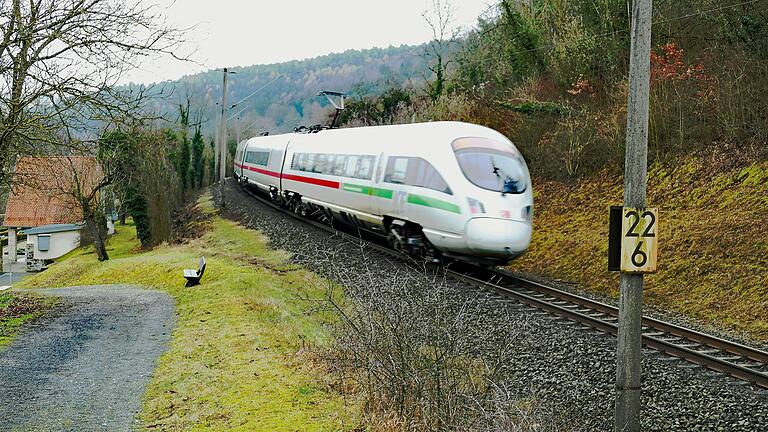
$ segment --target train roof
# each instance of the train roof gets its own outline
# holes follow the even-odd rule
[[[325,151],[364,154],[378,154],[383,149],[389,153],[400,153],[428,157],[438,151],[445,151],[455,139],[466,137],[481,137],[508,142],[507,138],[498,132],[486,127],[463,122],[444,121],[434,122],[348,128],[324,130],[316,133],[291,133],[276,135],[255,137],[248,140],[248,147],[272,148],[285,145],[290,139],[291,147],[297,151],[321,148]]]

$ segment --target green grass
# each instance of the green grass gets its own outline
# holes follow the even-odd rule
[[[305,312],[307,307],[297,296],[320,296],[318,276],[287,263],[288,254],[267,249],[267,239],[258,233],[212,215],[206,234],[183,245],[163,245],[147,252],[139,251],[134,228],[118,226],[118,233],[109,242],[110,260],[99,264],[89,248],[78,250],[40,274],[24,281],[25,287],[49,287],[75,285],[131,283],[166,291],[176,299],[177,324],[168,350],[161,358],[146,394],[141,418],[147,430],[283,430],[287,431],[346,430],[357,428],[359,407],[355,399],[345,398],[330,389],[331,381],[322,363],[313,360],[312,350],[321,349],[331,340],[327,329],[329,317]],[[208,265],[200,287],[183,288],[182,269],[196,267],[201,255],[205,255]],[[197,206],[206,212],[214,212],[209,197],[204,197]]]
[[[660,207],[658,272],[645,278],[644,298],[647,303],[688,315],[701,322],[740,333],[759,341],[768,341],[768,231],[765,227],[765,212],[768,207],[768,161],[762,161],[748,166],[720,169],[702,158],[687,158],[667,167],[656,164],[649,171],[648,198],[649,207]],[[576,184],[545,182],[536,183],[534,237],[529,252],[512,264],[511,269],[575,281],[588,289],[614,296],[618,295],[618,274],[607,271],[608,208],[622,203],[622,179],[604,175],[587,179]]]
[[[8,345],[14,338],[20,326],[25,323],[41,316],[51,307],[56,303],[53,299],[15,292],[7,292],[0,294],[0,350]]]

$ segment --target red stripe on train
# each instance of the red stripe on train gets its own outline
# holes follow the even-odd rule
[[[340,189],[340,183],[335,181],[314,178],[310,177],[288,174],[283,174],[281,177],[280,173],[263,169],[250,166],[244,164],[242,168],[262,174],[284,179],[312,184],[336,189]]]
[[[246,165],[243,165],[243,168],[252,171],[262,174],[274,177],[280,178],[280,173],[263,169],[250,166]]]
[[[289,174],[283,174],[282,179],[290,180],[307,183],[337,189],[339,189],[341,183],[334,181],[326,180],[309,177],[302,176]]]

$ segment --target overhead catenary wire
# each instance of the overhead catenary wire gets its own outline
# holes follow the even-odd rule
[[[237,102],[231,106],[234,107],[250,98],[266,88],[273,83],[286,74],[280,72],[280,74],[259,88]],[[247,105],[246,107],[242,108],[238,111],[227,118],[227,121],[231,120],[236,117],[247,109]]]

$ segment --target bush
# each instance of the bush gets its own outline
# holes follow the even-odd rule
[[[518,344],[519,334],[528,327],[525,317],[498,307],[498,301],[485,292],[464,292],[442,274],[405,267],[383,274],[379,263],[367,256],[367,252],[361,244],[360,256],[351,257],[332,250],[323,250],[312,254],[319,257],[308,266],[324,270],[333,281],[320,286],[325,292],[324,305],[338,317],[335,333],[338,340],[328,359],[347,386],[361,389],[365,397],[365,410],[371,422],[399,430],[429,431],[446,430],[479,431],[526,430],[532,422],[541,426],[541,431],[551,430],[543,426],[554,422],[553,417],[539,412],[527,401],[521,401],[507,390],[506,375],[524,348]],[[368,270],[352,271],[342,262],[357,262],[355,268]]]

